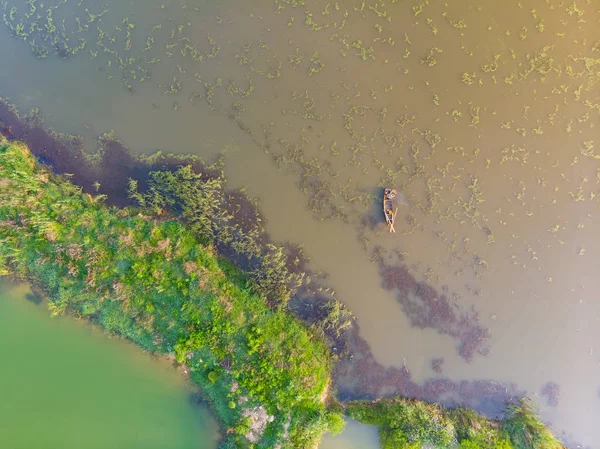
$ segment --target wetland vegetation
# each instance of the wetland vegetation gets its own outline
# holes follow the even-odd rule
[[[165,202],[173,193],[169,187],[200,202],[193,211],[216,206],[210,200],[211,182],[198,182],[196,190],[181,192],[191,168],[187,166],[174,173],[155,175],[147,193],[141,195],[132,183],[131,193],[141,205],[154,211],[154,217],[139,208],[120,208],[105,206],[103,197],[86,194],[64,177],[41,167],[25,145],[2,138],[0,145],[0,273],[28,280],[48,294],[51,314],[69,313],[96,322],[110,332],[129,339],[148,351],[171,355],[188,369],[191,377],[201,388],[224,429],[223,448],[264,447],[314,448],[324,431],[339,432],[343,427],[343,407],[330,393],[332,358],[324,338],[285,311],[281,303],[253,290],[253,283],[232,263],[217,255],[209,235],[210,221],[191,221],[181,209],[182,220],[189,223],[189,228],[169,216],[157,217],[165,212]],[[444,410],[439,406],[413,400],[394,399],[370,403],[352,402],[346,405],[349,417],[381,427],[382,448],[421,447],[426,444],[444,448],[458,444],[465,448],[555,449],[561,447],[527,404],[510,405],[501,427],[466,409]]]
[[[359,401],[346,403],[346,409],[349,416],[364,423],[375,425],[380,428],[380,441],[382,449],[419,449],[427,447],[440,448],[485,449],[562,449],[562,445],[539,419],[530,400],[525,400],[508,406],[501,421],[487,418],[470,409],[460,408],[446,409],[438,405],[400,398],[379,400],[371,402]]]
[[[0,121],[6,135],[27,142],[35,156],[91,195],[112,205],[133,207],[157,223],[177,219],[197,240],[231,261],[243,274],[243,286],[274,312],[292,313],[328,346],[347,385],[339,387],[345,397],[376,398],[389,393],[436,402],[453,393],[461,404],[518,397],[524,384],[544,398],[543,418],[595,448],[600,440],[592,417],[598,415],[596,327],[587,320],[598,315],[595,260],[600,251],[593,227],[599,193],[597,134],[599,111],[600,51],[599,14],[593,0],[486,2],[276,0],[243,4],[225,0],[203,3],[149,1],[3,0],[0,5],[6,41],[12,36],[22,47],[6,42],[6,54],[22,63],[30,50],[39,61],[20,71],[45,73],[29,86],[9,70],[3,85],[20,86],[11,100],[40,107],[56,128],[97,137],[112,128],[135,152],[167,151],[149,156],[134,156],[111,134],[100,136],[100,153],[85,153],[81,139],[43,130],[39,110],[20,117],[0,103]],[[323,222],[317,230],[293,234],[316,260],[312,274],[302,245],[278,245],[267,236],[265,222],[285,242],[289,223],[259,214],[257,200],[245,196],[245,190],[225,190],[224,157],[207,164],[196,156],[176,156],[165,152],[197,153],[211,161],[224,135],[244,150],[228,149],[251,174],[272,162],[305,195],[288,211],[295,223]],[[382,236],[379,209],[373,209],[376,187],[395,186],[403,195],[395,241]],[[51,73],[79,73],[67,94],[40,95]],[[355,333],[360,322],[364,340],[358,352],[349,351],[342,337],[349,328]],[[256,195],[271,196],[269,182],[245,177],[242,182]],[[505,364],[506,354],[523,347],[516,364]],[[359,277],[346,268],[351,258],[361,270]],[[572,365],[582,366],[581,378],[573,379]],[[359,321],[336,298],[338,291]],[[52,72],[56,64],[71,68]],[[210,129],[220,119],[224,128]]]
[[[245,446],[272,447],[284,443],[291,447],[312,447],[325,429],[339,430],[342,422],[339,412],[325,407],[331,362],[325,343],[290,315],[268,306],[264,299],[249,289],[246,277],[227,261],[216,256],[215,250],[201,245],[194,234],[176,221],[154,219],[134,209],[112,209],[105,206],[101,198],[84,194],[69,182],[37,167],[35,159],[24,145],[3,141],[0,151],[0,175],[2,186],[0,197],[1,272],[33,281],[49,295],[52,314],[69,313],[92,320],[111,332],[132,340],[146,350],[172,355],[189,368],[191,378],[201,386],[226,431],[225,447]]]

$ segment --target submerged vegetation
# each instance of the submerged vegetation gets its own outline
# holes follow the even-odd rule
[[[85,193],[103,197],[109,205],[138,206],[148,215],[163,219],[168,215],[184,223],[203,244],[212,245],[220,255],[229,259],[247,275],[249,289],[266,299],[271,307],[283,307],[299,316],[307,324],[326,338],[330,347],[343,347],[342,336],[352,326],[354,318],[351,312],[335,298],[331,289],[319,286],[321,275],[308,273],[302,247],[291,242],[277,244],[268,237],[264,226],[265,220],[259,210],[259,201],[246,195],[244,189],[227,190],[227,180],[223,172],[223,159],[219,157],[210,165],[195,155],[176,155],[159,152],[149,156],[136,156],[110,133],[100,137],[98,150],[91,154],[85,151],[80,138],[45,130],[37,110],[21,117],[13,106],[0,99],[0,120],[10,132],[7,138],[23,140],[41,162],[51,165],[54,172],[68,175],[70,182],[81,187]],[[331,295],[310,295],[311,314],[297,313],[298,307],[286,307],[290,298],[297,293],[316,292],[326,290]],[[331,312],[324,316],[323,311]]]
[[[154,171],[149,173],[148,190],[145,194],[138,191],[138,182],[130,179],[129,188],[129,196],[137,202],[139,206],[153,214],[160,215],[168,211],[179,217],[204,244],[215,243],[222,249],[226,248],[245,258],[238,262],[245,267],[252,280],[251,287],[256,293],[264,296],[273,304],[287,304],[291,295],[302,283],[303,273],[297,273],[288,266],[288,256],[283,247],[271,244],[261,245],[263,228],[255,215],[244,223],[241,217],[236,217],[231,209],[236,204],[224,195],[224,186],[225,180],[223,176],[215,176],[209,179],[197,173],[189,165],[181,167],[175,171]]]
[[[398,398],[380,400],[372,402],[356,401],[347,404],[347,413],[352,418],[365,423],[378,426],[380,430],[380,441],[382,449],[458,448],[463,449],[562,449],[562,445],[539,419],[530,401],[526,399],[517,404],[509,404],[501,421],[486,418],[472,410],[463,408],[446,409],[436,404],[429,404],[425,402]]]
[[[229,262],[216,256],[214,247],[202,245],[192,232],[176,221],[153,219],[134,209],[118,209],[104,205],[101,197],[84,194],[67,180],[36,166],[36,161],[24,145],[3,140],[0,145],[0,272],[30,280],[48,293],[52,314],[70,313],[100,324],[109,331],[127,338],[148,350],[171,355],[188,366],[192,379],[202,388],[226,431],[223,447],[273,448],[280,444],[284,447],[313,447],[325,430],[340,428],[340,412],[325,408],[331,364],[327,346],[299,321],[283,311],[269,308],[264,299],[249,290],[246,277]]]

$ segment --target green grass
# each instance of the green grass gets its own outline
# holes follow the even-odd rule
[[[215,245],[222,249],[227,249],[238,256],[238,262],[248,275],[249,287],[256,293],[266,298],[272,306],[285,306],[293,293],[303,282],[304,274],[290,268],[289,257],[284,248],[266,242],[260,216],[255,210],[242,217],[235,211],[243,205],[226,199],[231,198],[225,190],[225,179],[223,175],[211,177],[195,172],[190,165],[184,165],[173,171],[156,170],[150,172],[145,194],[138,191],[138,181],[130,180],[128,188],[130,199],[134,200],[142,210],[153,215],[171,214],[193,232],[202,243]]]
[[[562,445],[552,434],[550,430],[541,422],[530,401],[524,400],[519,404],[513,404],[508,406],[501,421],[489,419],[472,410],[463,408],[447,409],[437,404],[430,404],[422,401],[399,398],[378,400],[374,402],[362,401],[354,401],[346,404],[347,415],[361,422],[380,427],[380,442],[382,449],[418,449],[425,448],[448,449],[457,447],[461,449],[562,449]]]
[[[373,404],[366,402],[354,402],[349,404],[347,409],[349,417],[365,423],[379,426],[384,430],[380,435],[381,442],[383,448],[395,448],[411,442],[417,442],[421,445],[430,445],[434,447],[451,447],[457,443],[455,428],[440,406],[418,401],[401,399],[377,401]]]
[[[540,421],[533,408],[532,402],[528,400],[524,400],[518,405],[510,405],[505,413],[502,423],[502,427],[511,437],[511,441],[515,449],[558,449],[562,448],[561,443],[556,439],[548,428]]]
[[[101,200],[82,193],[79,188],[39,167],[25,145],[0,141],[0,273],[15,275],[37,284],[49,295],[52,314],[69,313],[92,320],[111,332],[129,339],[148,350],[171,355],[188,365],[192,378],[202,389],[226,432],[223,447],[270,448],[281,442],[284,447],[313,447],[325,430],[339,428],[339,412],[328,410],[321,399],[330,378],[331,358],[325,344],[299,321],[281,310],[269,308],[264,299],[249,289],[247,279],[228,262],[218,258],[213,247],[203,245],[192,231],[175,220],[161,220],[140,214],[138,210],[106,207]],[[243,434],[248,431],[248,419],[243,418],[243,410],[263,406],[273,419],[253,446]],[[204,223],[196,223],[205,232]]]

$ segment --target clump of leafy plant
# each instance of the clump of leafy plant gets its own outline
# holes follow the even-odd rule
[[[561,443],[556,439],[552,433],[540,420],[533,408],[533,404],[530,400],[524,399],[518,404],[512,404],[508,406],[502,423],[502,427],[510,437],[510,440],[515,449],[558,449],[562,448]]]
[[[421,401],[402,398],[379,399],[373,402],[361,401],[354,401],[346,404],[348,415],[352,418],[365,423],[378,426],[380,430],[380,441],[382,449],[416,449],[427,448],[448,449],[457,447],[461,449],[559,449],[564,448],[541,421],[534,411],[531,402],[525,399],[519,403],[508,405],[502,420],[495,420],[487,418],[473,410],[462,408],[447,409],[437,404],[431,404]]]

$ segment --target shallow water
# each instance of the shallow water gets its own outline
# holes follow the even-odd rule
[[[269,233],[278,241],[290,239],[303,244],[313,269],[327,271],[329,284],[356,315],[361,332],[380,364],[408,368],[414,380],[446,376],[452,380],[485,379],[516,383],[536,398],[554,429],[590,447],[600,448],[600,435],[595,425],[600,412],[600,361],[595,344],[600,337],[597,268],[599,246],[593,223],[598,203],[598,153],[600,42],[599,14],[593,0],[564,3],[534,0],[517,2],[324,2],[209,2],[69,2],[54,12],[56,24],[64,18],[67,32],[76,31],[75,16],[87,23],[86,5],[92,13],[110,10],[78,35],[86,36],[90,47],[66,61],[53,55],[36,61],[26,43],[10,38],[7,28],[0,28],[0,58],[13,64],[0,72],[0,95],[8,96],[22,111],[38,106],[46,123],[59,131],[83,135],[90,147],[99,134],[111,130],[137,153],[162,149],[210,157],[226,149],[228,181],[261,198]],[[400,252],[411,275],[448,297],[458,316],[474,311],[491,334],[476,349],[490,349],[485,357],[474,350],[470,364],[456,352],[461,340],[440,332],[440,326],[411,327],[419,317],[405,313],[395,291],[383,290],[378,266],[369,259],[375,244]],[[379,213],[379,202],[362,199],[382,186],[394,185],[407,201],[399,207],[397,233],[389,235],[382,224],[365,228],[359,219],[366,213]],[[97,44],[100,30],[108,35],[99,42],[123,55],[143,58],[120,71],[114,58]],[[549,381],[560,387],[556,406],[540,393]],[[333,203],[308,202],[318,181]],[[320,221],[334,206],[343,207],[350,224],[338,219]],[[17,19],[31,7],[24,2],[9,1],[7,9],[18,7]],[[203,59],[196,62],[183,48],[189,41]],[[431,370],[431,359],[444,357],[441,375]],[[126,23],[131,24],[132,48],[126,51]],[[151,79],[139,83],[140,68],[151,71]],[[304,172],[305,176],[304,193],[297,186]],[[150,36],[156,41],[145,51]]]
[[[68,317],[50,318],[45,302],[33,294],[25,286],[9,287],[0,283],[0,357],[3,362],[0,372],[1,393],[0,410],[0,447],[16,449],[39,448],[91,449],[122,448],[142,449],[171,447],[176,448],[212,449],[217,447],[218,427],[205,406],[194,403],[191,399],[191,391],[182,376],[164,360],[153,360],[132,345],[115,338],[109,338],[100,330]]]
[[[335,436],[325,435],[319,447],[321,449],[375,449],[379,447],[378,431],[376,427],[367,425],[351,420],[347,420],[346,427],[344,431],[340,434]]]

